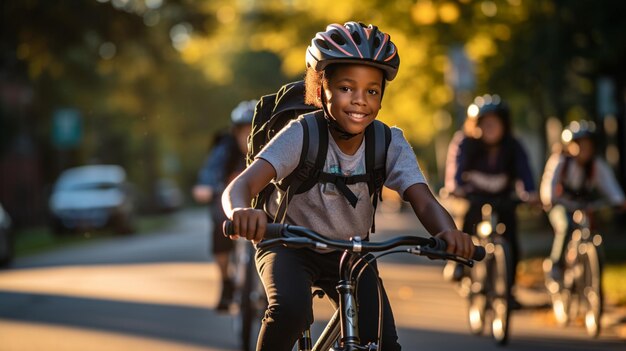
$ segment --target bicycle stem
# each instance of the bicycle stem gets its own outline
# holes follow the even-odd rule
[[[360,340],[358,334],[358,316],[355,295],[355,282],[351,276],[351,271],[354,264],[360,257],[345,251],[341,258],[339,267],[340,275],[340,281],[336,288],[339,294],[339,310],[342,311],[340,315],[341,331],[341,342],[345,350],[351,350],[360,344]]]

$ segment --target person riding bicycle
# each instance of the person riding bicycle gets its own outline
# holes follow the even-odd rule
[[[573,213],[577,210],[584,209],[593,201],[600,198],[604,198],[611,204],[622,209],[626,209],[626,199],[623,191],[609,166],[600,156],[596,155],[595,138],[595,126],[592,121],[572,121],[562,133],[563,148],[555,151],[547,161],[542,178],[540,190],[541,199],[546,210],[555,235],[550,256],[550,264],[546,268],[552,279],[558,280],[562,277],[563,265],[563,254],[572,231],[573,219]]]
[[[216,308],[219,312],[227,310],[233,296],[234,288],[232,280],[229,276],[229,256],[233,250],[233,242],[224,236],[221,231],[221,224],[226,218],[220,199],[224,188],[233,179],[245,168],[245,155],[247,148],[247,137],[250,133],[256,100],[241,101],[233,110],[231,114],[231,127],[228,133],[218,135],[214,143],[214,147],[200,170],[197,183],[193,189],[193,197],[199,203],[210,204],[210,214],[213,224],[211,249],[220,272],[222,282],[220,299]]]
[[[363,173],[365,169],[364,130],[377,118],[385,85],[396,77],[400,61],[397,50],[389,35],[380,31],[376,26],[347,21],[344,25],[332,24],[313,38],[306,52],[307,71],[305,81],[306,101],[323,109],[329,132],[328,150],[324,171],[345,176]],[[313,322],[311,291],[312,284],[322,287],[329,297],[337,299],[335,287],[339,278],[338,269],[341,253],[301,249],[290,249],[281,246],[256,252],[257,267],[267,293],[269,305],[261,328],[257,350],[290,350],[300,333]],[[242,237],[256,242],[264,238],[268,218],[273,216],[284,193],[276,190],[270,199],[269,213],[250,207],[250,199],[272,181],[279,181],[297,168],[303,144],[303,126],[297,121],[292,121],[276,135],[256,157],[253,163],[228,186],[222,198],[227,215],[233,222],[236,234],[233,238]],[[374,209],[369,195],[367,183],[343,184],[359,198],[353,207],[339,187],[329,183],[318,183],[306,192],[294,196],[287,209],[285,223],[305,226],[331,239],[348,239],[357,235],[367,240],[372,226]],[[474,250],[471,238],[457,229],[453,220],[432,194],[420,169],[412,149],[399,128],[392,127],[387,157],[385,185],[396,191],[413,206],[414,211],[429,232],[448,242],[448,252],[469,258]],[[358,284],[357,294],[359,301],[358,318],[361,342],[377,342],[378,303],[377,274],[372,270],[366,270]],[[385,291],[382,287],[383,313],[383,342],[385,350],[398,350],[396,327]]]
[[[505,236],[511,246],[513,273],[517,264],[519,256],[517,237],[517,222],[514,203],[511,196],[515,193],[520,200],[531,202],[537,201],[536,187],[526,153],[520,142],[513,136],[510,118],[510,111],[506,103],[497,95],[487,95],[475,97],[474,103],[468,107],[466,120],[463,131],[458,131],[449,147],[446,169],[446,188],[451,194],[470,200],[469,208],[464,216],[463,231],[474,234],[476,226],[482,219],[482,204],[480,199],[491,199],[498,204],[499,221],[505,225]],[[463,266],[454,264],[446,267],[443,274],[447,280],[460,280],[463,275]],[[514,286],[515,274],[511,275],[511,286]]]

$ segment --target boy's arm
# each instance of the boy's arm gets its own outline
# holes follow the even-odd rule
[[[262,159],[257,159],[227,186],[222,196],[222,203],[226,216],[233,221],[234,229],[236,234],[233,238],[241,236],[249,240],[259,241],[264,237],[267,220],[267,216],[264,211],[251,208],[251,200],[256,195],[276,176],[276,172],[273,166],[268,162]]]
[[[441,205],[435,198],[427,185],[423,183],[419,183],[411,186],[404,192],[404,197],[412,206],[416,215],[428,232],[446,241],[448,247],[446,252],[469,258],[471,258],[474,252],[474,246],[470,236],[458,230],[451,216]]]

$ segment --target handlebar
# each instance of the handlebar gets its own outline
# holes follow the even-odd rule
[[[427,238],[416,236],[401,236],[380,242],[361,241],[358,237],[347,240],[337,240],[329,239],[305,227],[275,223],[268,223],[266,229],[265,239],[257,244],[258,248],[265,249],[279,245],[284,245],[291,248],[309,248],[320,249],[345,250],[352,252],[377,252],[386,251],[401,246],[417,246],[406,251],[410,253],[435,258],[450,259],[471,266],[474,260],[481,261],[485,256],[485,248],[476,245],[472,260],[446,253],[447,243],[441,239],[434,237]],[[234,235],[233,221],[227,220],[223,224],[224,235]]]

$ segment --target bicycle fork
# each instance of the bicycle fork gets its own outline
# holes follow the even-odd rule
[[[327,326],[320,336],[315,346],[311,347],[312,343],[310,329],[305,330],[298,342],[299,351],[320,351],[325,350],[341,351],[378,350],[377,344],[371,344],[365,347],[360,345],[360,341],[358,327],[358,309],[355,296],[356,281],[351,277],[353,268],[357,266],[361,257],[345,252],[341,259],[339,268],[340,274],[340,280],[336,288],[339,295],[339,305]],[[339,345],[334,344],[336,340],[339,340]],[[314,296],[320,296],[316,292]]]

